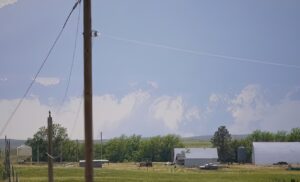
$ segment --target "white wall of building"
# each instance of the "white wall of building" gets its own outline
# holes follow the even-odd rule
[[[278,162],[286,162],[290,164],[300,164],[300,142],[253,142],[252,159],[253,164],[260,165],[271,165]]]

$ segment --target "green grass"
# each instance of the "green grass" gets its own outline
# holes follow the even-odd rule
[[[152,181],[165,182],[169,181],[182,182],[188,181],[195,182],[205,182],[209,181],[214,182],[283,182],[290,182],[292,178],[300,181],[300,171],[288,171],[284,168],[278,167],[257,167],[250,165],[234,165],[214,171],[208,171],[196,169],[187,169],[179,167],[175,168],[172,166],[165,166],[160,163],[155,163],[153,168],[140,168],[133,163],[123,163],[121,164],[112,164],[106,165],[101,169],[95,169],[94,172],[95,181],[104,181],[102,182],[111,181],[141,181],[145,182]],[[17,166],[17,170],[21,181],[32,182],[38,182],[47,181],[47,166]],[[84,169],[77,167],[68,167],[56,166],[54,169],[54,175],[55,181],[84,181]]]

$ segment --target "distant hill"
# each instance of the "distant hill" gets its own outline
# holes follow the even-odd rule
[[[184,137],[181,139],[188,140],[195,140],[206,141],[210,141],[210,139],[214,136],[212,135],[205,135],[201,136],[196,136],[188,137]],[[236,140],[244,139],[249,135],[245,134],[243,135],[231,135],[232,137],[232,139],[238,139]]]
[[[25,143],[27,141],[25,140],[20,140],[10,139],[10,145],[11,149],[17,148],[19,146]],[[0,139],[0,148],[3,150],[5,147],[5,139]]]

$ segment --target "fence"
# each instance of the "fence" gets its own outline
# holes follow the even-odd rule
[[[5,150],[4,161],[4,165],[3,178],[5,181],[12,182],[19,182],[18,174],[15,169],[10,160],[10,140],[7,139],[5,135]]]

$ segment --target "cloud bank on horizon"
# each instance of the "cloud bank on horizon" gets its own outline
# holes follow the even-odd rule
[[[209,102],[207,106],[202,108],[198,106],[188,104],[182,96],[155,96],[151,91],[143,90],[135,90],[119,98],[112,94],[94,95],[93,102],[94,137],[98,138],[101,130],[107,138],[119,136],[122,134],[130,135],[135,134],[140,134],[144,136],[163,135],[169,133],[177,134],[183,136],[191,136],[211,134],[216,130],[219,125],[226,125],[231,133],[236,134],[242,134],[249,133],[256,129],[269,130],[267,131],[289,130],[294,127],[299,127],[299,122],[294,118],[300,118],[299,110],[300,106],[300,98],[294,100],[292,96],[300,95],[300,89],[296,89],[288,93],[277,103],[270,103],[266,98],[262,88],[258,85],[247,85],[236,95],[232,96],[224,94],[213,94],[208,98]],[[81,109],[79,115],[79,119],[76,123],[75,117],[82,98],[78,97],[74,97],[64,104],[63,108],[59,112],[55,111],[55,105],[43,104],[36,95],[26,99],[21,107],[8,127],[5,133],[12,138],[24,139],[32,136],[37,131],[39,127],[46,125],[48,110],[52,110],[54,122],[59,123],[68,129],[68,134],[73,138],[83,138],[83,110]],[[18,101],[18,99],[7,100],[3,98],[0,102],[0,110],[2,118],[6,118]],[[227,114],[229,122],[215,121],[210,117],[216,112],[220,112],[220,106],[222,111]],[[218,125],[211,127],[213,122],[218,122]]]

